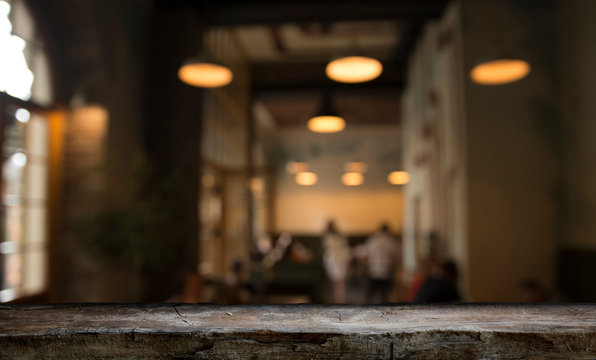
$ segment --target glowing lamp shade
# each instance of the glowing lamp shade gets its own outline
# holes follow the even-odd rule
[[[373,58],[361,56],[348,56],[336,59],[330,62],[326,67],[326,75],[331,79],[338,82],[347,83],[359,83],[373,80],[382,74],[383,68],[382,64],[377,60]]]
[[[341,179],[343,184],[347,186],[358,186],[362,184],[364,182],[364,178],[362,174],[358,172],[348,172],[343,174]]]
[[[315,173],[311,172],[301,172],[296,175],[295,180],[298,185],[307,186],[311,186],[317,183],[318,179],[318,177]]]
[[[229,84],[233,78],[233,74],[231,70],[224,66],[213,63],[196,60],[194,61],[190,61],[184,64],[178,71],[178,76],[181,81],[189,85],[197,87],[210,88],[222,87]]]
[[[410,176],[408,172],[402,171],[393,171],[395,172],[391,172],[388,176],[388,181],[390,184],[397,185],[403,185],[407,184],[410,180]]]
[[[499,85],[514,82],[520,80],[528,75],[531,68],[529,63],[523,60],[517,59],[499,59],[482,63],[476,66],[471,70],[470,75],[471,79],[478,84],[489,85]]]
[[[324,115],[320,116],[316,116],[310,119],[307,124],[308,129],[313,132],[320,133],[333,133],[341,131],[345,128],[345,120],[339,116]]]

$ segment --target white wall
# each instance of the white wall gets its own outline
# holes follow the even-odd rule
[[[415,271],[418,260],[429,256],[431,251],[428,238],[431,232],[438,235],[439,243],[436,249],[440,256],[453,258],[459,266],[463,285],[462,290],[467,291],[466,273],[468,258],[466,183],[467,170],[465,152],[466,141],[465,136],[463,83],[465,75],[461,63],[461,48],[460,3],[456,2],[450,5],[440,21],[427,24],[413,55],[409,60],[408,87],[404,93],[403,117],[404,153],[405,168],[412,174],[411,185],[406,189],[403,263],[410,274]]]

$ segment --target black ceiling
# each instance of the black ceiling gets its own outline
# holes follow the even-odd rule
[[[164,8],[186,8],[198,10],[208,26],[226,26],[256,24],[271,24],[292,23],[379,20],[395,20],[406,21],[410,23],[422,23],[429,19],[439,17],[448,1],[444,0],[350,0],[345,1],[335,0],[278,1],[268,0],[253,1],[229,0],[158,0],[158,6]]]

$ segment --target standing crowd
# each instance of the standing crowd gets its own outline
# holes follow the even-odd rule
[[[456,265],[453,261],[439,262],[435,257],[424,261],[408,286],[401,285],[399,273],[401,256],[400,247],[397,240],[391,233],[388,224],[382,224],[377,232],[368,237],[365,242],[352,248],[346,237],[339,232],[334,222],[330,221],[322,238],[323,248],[323,264],[330,286],[329,303],[349,303],[349,291],[365,292],[365,296],[362,302],[373,304],[393,302],[456,302],[461,300],[457,286],[458,271]],[[366,273],[366,290],[350,287],[350,265],[354,262],[365,265]]]

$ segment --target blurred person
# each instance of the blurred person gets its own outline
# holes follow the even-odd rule
[[[420,303],[429,302],[457,302],[461,300],[457,286],[458,270],[455,262],[449,260],[442,263],[438,268],[433,267],[432,266],[428,277],[420,288],[415,301]]]
[[[348,266],[351,259],[351,251],[345,236],[339,234],[333,221],[328,221],[326,232],[323,237],[323,263],[327,276],[331,283],[332,299],[332,303],[345,303],[347,295],[347,278]]]
[[[388,224],[383,223],[379,231],[369,237],[362,248],[360,249],[361,255],[366,257],[368,261],[367,270],[368,283],[367,302],[370,303],[377,302],[384,303],[388,301],[388,297],[393,283],[393,276],[399,259],[398,252],[399,250],[396,239],[390,233]]]
[[[415,302],[421,287],[427,279],[432,269],[440,269],[439,264],[436,258],[432,257],[428,257],[419,261],[416,273],[414,275],[407,288],[405,296],[404,301],[409,302]],[[439,270],[435,272],[438,274],[441,271]]]

